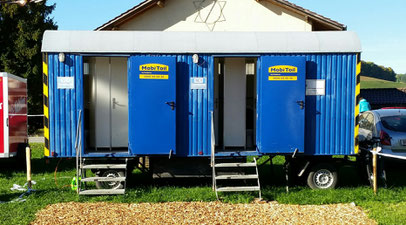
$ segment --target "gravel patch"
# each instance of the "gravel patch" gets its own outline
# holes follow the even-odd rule
[[[242,204],[230,204],[218,202],[180,202],[125,204],[121,203],[84,203],[70,202],[50,205],[36,213],[36,220],[31,224],[152,224],[156,225],[161,224],[378,224],[369,218],[360,207],[350,204],[314,205],[287,205],[274,202]]]

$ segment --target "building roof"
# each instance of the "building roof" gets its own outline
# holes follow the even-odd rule
[[[272,2],[282,7],[295,12],[303,15],[309,18],[309,20],[315,22],[312,24],[318,28],[315,30],[346,30],[347,28],[345,25],[316,13],[307,9],[303,8],[288,1],[284,0],[266,0]],[[130,9],[98,27],[94,30],[100,31],[101,30],[114,30],[114,28],[120,25],[151,8],[157,5],[162,6],[166,0],[146,0]]]
[[[193,53],[235,54],[282,53],[356,53],[361,52],[361,46],[360,41],[356,33],[348,31],[312,32],[173,32],[151,31],[46,31],[43,37],[42,52],[100,53]]]
[[[391,105],[402,104],[406,104],[406,88],[383,88],[381,89],[361,89],[361,96],[367,100],[371,105],[381,105],[385,104]]]

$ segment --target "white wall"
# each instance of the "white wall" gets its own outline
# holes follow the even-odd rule
[[[186,0],[170,0],[165,2],[165,7],[161,8],[157,6],[152,8],[119,26],[117,30],[136,30],[181,31],[311,31],[312,27],[305,17],[275,5],[265,0],[258,2],[254,0],[226,0],[214,2],[213,0],[200,1]]]

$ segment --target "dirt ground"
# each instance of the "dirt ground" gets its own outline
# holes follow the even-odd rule
[[[316,205],[286,205],[275,202],[242,204],[229,204],[218,202],[179,202],[157,203],[124,204],[120,203],[83,203],[71,202],[50,205],[37,213],[35,221],[31,224],[152,224],[156,225],[161,224],[376,224],[376,222],[368,218],[362,209],[352,204]]]

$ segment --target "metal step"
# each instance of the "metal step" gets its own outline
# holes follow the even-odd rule
[[[216,188],[216,191],[221,192],[231,192],[248,191],[260,191],[260,187],[258,186],[238,186],[234,187],[226,187]]]
[[[256,163],[254,162],[250,163],[219,163],[215,164],[216,169],[217,168],[236,167],[256,167]]]
[[[110,195],[125,194],[125,189],[95,189],[93,190],[84,190],[79,192],[79,195]]]
[[[251,174],[249,175],[219,175],[214,178],[217,180],[227,180],[231,179],[229,180],[238,179],[258,179],[258,175],[256,174]]]
[[[123,182],[127,179],[124,177],[87,177],[89,178],[84,178],[80,180],[83,182],[93,182],[97,181],[108,182]]]
[[[81,169],[126,169],[127,165],[125,164],[91,164],[87,165],[81,165]]]

